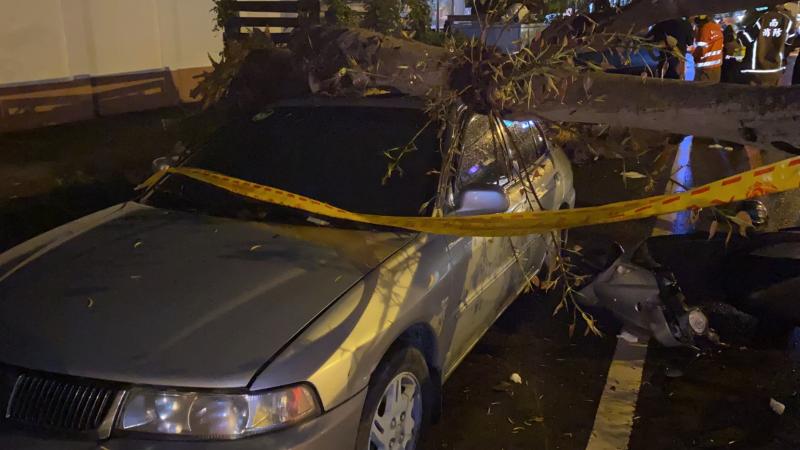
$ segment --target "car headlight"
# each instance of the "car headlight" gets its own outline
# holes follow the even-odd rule
[[[126,431],[168,435],[199,439],[233,439],[253,434],[276,430],[320,414],[321,409],[311,388],[305,384],[252,394],[225,394],[198,392],[187,392],[167,390],[163,391],[144,388],[135,388],[129,391],[117,424],[117,429]]]

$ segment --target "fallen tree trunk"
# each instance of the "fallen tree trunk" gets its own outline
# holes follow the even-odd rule
[[[619,75],[588,71],[564,84],[563,91],[510,102],[505,100],[493,108],[510,117],[538,117],[553,121],[596,123],[723,139],[727,141],[800,153],[800,87],[763,87],[723,84],[710,84]],[[486,109],[487,97],[493,97],[492,90],[509,89],[499,84],[514,78],[516,73],[529,71],[531,67],[515,66],[508,72],[501,69],[507,56],[478,54],[482,50],[469,48],[460,52],[386,36],[368,30],[319,28],[298,40],[294,50],[318,84],[345,83],[345,73],[351,74],[356,84],[388,86],[411,95],[424,96],[439,88],[459,93],[463,101],[479,109]],[[534,80],[539,88],[546,87],[542,80]],[[516,84],[513,89],[524,90],[523,86]]]
[[[588,99],[583,84],[572,86],[563,101],[547,101],[531,107],[517,104],[508,108],[510,116],[521,117],[535,115],[552,121],[594,123],[654,130],[714,138],[736,143],[753,145],[763,148],[776,148],[800,155],[800,87],[761,87],[726,84],[711,84],[593,73],[587,75],[592,80]]]

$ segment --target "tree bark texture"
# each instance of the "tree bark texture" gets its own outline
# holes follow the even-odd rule
[[[503,112],[514,117],[538,117],[554,121],[597,123],[716,138],[733,142],[800,153],[800,86],[771,88],[725,84],[710,84],[591,72],[581,76],[591,78],[590,85],[578,78],[569,84],[565,95],[530,104],[503,104]],[[446,49],[385,36],[365,30],[347,29],[336,30],[320,29],[308,39],[303,39],[304,49],[294,50],[308,63],[307,68],[313,76],[323,80],[336,79],[342,67],[347,67],[356,73],[368,76],[371,84],[391,87],[411,95],[422,96],[437,88],[461,89],[453,84],[455,70],[464,71],[463,62],[451,56]],[[464,80],[462,76],[459,84],[486,85],[490,80]],[[472,103],[472,98],[463,96],[465,103]],[[318,60],[309,57],[318,54]]]

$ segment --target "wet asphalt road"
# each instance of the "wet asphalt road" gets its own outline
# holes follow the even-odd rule
[[[567,332],[571,316],[563,313],[551,318],[558,295],[525,294],[509,308],[457,370],[445,386],[444,418],[431,429],[422,447],[430,450],[511,449],[585,449],[592,433],[595,416],[614,351],[620,325],[609,316],[599,316],[604,337],[584,336],[580,324],[571,340]],[[785,348],[771,344],[752,347],[730,346],[702,355],[686,349],[665,349],[651,343],[645,365],[629,446],[630,450],[723,448],[738,449],[800,449],[800,365],[790,359]],[[783,159],[791,155],[740,148],[731,151],[707,147],[714,142],[695,138],[672,149],[671,159],[678,158],[683,171],[673,174],[689,187],[703,184],[755,167]],[[645,192],[643,182],[628,181],[625,187],[620,176],[622,165],[620,161],[601,161],[590,166],[575,168],[579,207],[663,193],[669,176],[669,169],[656,178],[653,192]],[[571,241],[585,246],[600,241],[617,241],[629,248],[649,236],[657,222],[653,219],[572,230]],[[796,226],[800,217],[800,195],[797,191],[764,199],[770,211],[770,229]],[[706,229],[711,219],[707,215],[695,225],[686,220],[675,231],[689,232]],[[786,405],[786,412],[780,417],[768,407],[772,397]],[[522,375],[523,385],[505,383],[513,372]],[[638,168],[652,167],[652,155],[641,158]],[[637,161],[628,161],[625,170],[637,169]]]

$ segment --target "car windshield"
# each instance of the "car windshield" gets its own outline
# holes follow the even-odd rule
[[[275,108],[245,119],[235,120],[223,127],[187,159],[185,165],[209,170],[309,197],[350,211],[369,214],[413,216],[420,215],[435,194],[441,160],[436,127],[430,124],[423,110],[410,108],[365,106],[292,106]],[[144,202],[153,206],[249,220],[284,221],[309,219],[309,214],[287,208],[251,200],[180,175],[170,175],[145,197]],[[391,177],[384,179],[393,160],[400,157]],[[320,218],[335,225],[353,225],[325,219]]]

